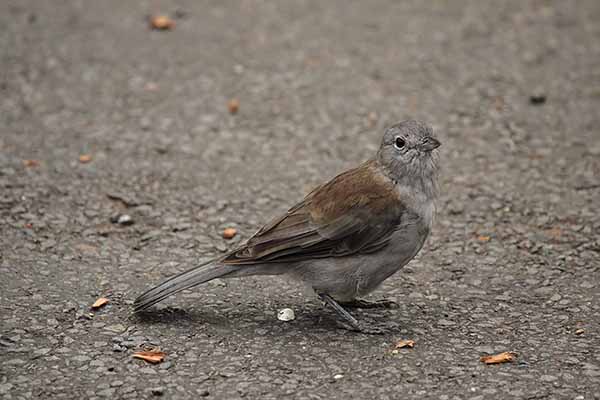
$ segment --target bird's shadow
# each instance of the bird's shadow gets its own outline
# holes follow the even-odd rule
[[[279,321],[274,313],[264,313],[265,305],[241,304],[234,307],[227,307],[217,304],[204,304],[202,309],[192,307],[187,309],[169,306],[164,306],[133,314],[129,317],[141,325],[147,326],[164,324],[184,329],[214,331],[214,333],[234,331],[239,334],[254,335],[260,331],[260,335],[303,334],[311,334],[361,335],[362,333],[345,328],[339,317],[329,308],[315,304],[307,303],[295,307],[296,317],[293,321],[287,322]],[[412,327],[407,325],[412,318],[405,315],[401,324],[394,318],[390,318],[392,310],[352,310],[353,314],[363,323],[369,326],[376,326],[384,328],[386,334],[392,335],[396,334],[402,329],[412,331]],[[281,304],[269,304],[268,309],[280,309],[290,306]]]

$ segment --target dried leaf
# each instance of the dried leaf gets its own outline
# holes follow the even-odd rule
[[[374,127],[376,125],[378,118],[377,112],[371,111],[367,116],[368,123],[370,127]]]
[[[40,164],[41,163],[37,160],[31,159],[27,159],[22,161],[24,166],[27,167],[38,167]]]
[[[237,233],[237,230],[234,228],[227,228],[223,230],[222,237],[226,239],[230,239],[234,237]]]
[[[578,328],[575,332],[574,331],[575,335],[581,335],[585,333],[585,330],[581,328],[579,330]]]
[[[492,239],[491,238],[490,236],[483,235],[479,235],[477,238],[478,241],[483,242],[488,242]]]
[[[155,15],[150,18],[150,25],[152,29],[159,30],[170,30],[174,28],[175,24],[174,20],[173,20],[169,17],[165,15]]]
[[[229,100],[228,104],[227,104],[229,112],[232,114],[236,114],[239,110],[240,104],[239,100],[235,98],[234,98],[230,100]]]
[[[144,90],[149,91],[155,91],[159,89],[159,87],[157,83],[153,82],[147,82],[144,86]]]
[[[394,348],[394,349],[407,348],[413,348],[415,345],[415,341],[409,339],[407,340],[400,340],[395,343]]]
[[[166,355],[167,354],[159,350],[153,350],[151,351],[141,351],[137,352],[132,355],[135,358],[141,359],[145,361],[150,363],[155,364],[159,363],[163,361]]]
[[[102,307],[108,303],[109,301],[109,299],[102,297],[96,300],[91,307],[93,309],[98,309]]]
[[[499,354],[482,356],[480,359],[480,361],[486,364],[497,364],[501,363],[512,362],[516,359],[517,355],[517,353],[513,352],[504,352]]]
[[[88,162],[92,161],[92,156],[89,154],[83,154],[79,156],[79,162],[82,163],[90,163]]]
[[[557,227],[553,227],[553,228],[545,230],[545,234],[549,237],[555,239],[559,239],[562,233],[561,228]]]

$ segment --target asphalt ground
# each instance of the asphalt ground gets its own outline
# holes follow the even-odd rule
[[[0,9],[0,397],[8,399],[152,398],[431,399],[600,399],[600,1],[401,1],[264,2],[260,1],[57,1],[3,0]],[[384,127],[410,116],[432,124],[441,140],[441,193],[433,232],[419,256],[372,295],[397,301],[399,309],[357,311],[358,319],[387,324],[390,333],[379,337],[350,332],[339,327],[334,314],[297,283],[274,277],[216,281],[172,298],[144,317],[130,315],[134,296],[167,276],[222,253],[244,241],[273,216],[300,200],[313,186],[374,155]],[[159,12],[171,16],[176,24],[170,31],[151,31],[146,18]],[[154,365],[132,357],[135,351],[157,347],[167,354],[163,362]],[[479,357],[509,351],[518,354],[513,362],[486,366]],[[292,308],[297,318],[285,323],[275,317],[281,308]],[[414,348],[392,349],[399,339],[415,340]],[[222,239],[222,230],[232,226],[238,233],[232,240]],[[89,308],[101,296],[110,300],[99,310]],[[134,224],[110,222],[125,213]],[[240,105],[232,114],[227,103],[236,98]]]

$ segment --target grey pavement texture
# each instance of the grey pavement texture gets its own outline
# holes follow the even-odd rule
[[[324,1],[60,1],[2,0],[0,10],[0,397],[8,399],[147,398],[440,399],[600,399],[600,1],[529,1]],[[274,278],[216,281],[172,298],[143,318],[130,315],[134,296],[169,275],[221,253],[249,237],[262,223],[300,199],[315,185],[373,155],[385,126],[411,116],[432,123],[442,141],[441,195],[433,234],[417,259],[387,281],[372,297],[397,300],[399,309],[355,312],[363,320],[388,324],[389,335],[371,336],[341,330],[333,313],[297,283]],[[156,345],[167,353],[164,363],[153,365],[131,358],[134,351]],[[160,11],[175,17],[175,29],[163,32],[149,30],[146,17]],[[514,363],[484,366],[479,356],[504,351],[519,353]],[[295,321],[277,321],[277,310],[287,307],[296,311]],[[415,348],[390,352],[397,339],[414,339]],[[224,227],[235,227],[239,233],[232,241],[221,238]],[[89,306],[101,295],[111,302],[95,312]],[[111,217],[127,213],[134,224],[115,224]],[[230,115],[226,101],[239,98],[239,113]],[[80,154],[91,154],[92,162],[80,163]]]

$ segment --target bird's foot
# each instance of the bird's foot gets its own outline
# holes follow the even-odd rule
[[[348,308],[369,309],[379,308],[388,309],[395,309],[399,307],[398,303],[391,300],[384,299],[372,301],[361,299],[355,299],[348,302],[339,303],[343,306]]]
[[[360,322],[343,308],[339,303],[330,296],[326,294],[320,294],[321,299],[327,304],[331,306],[338,314],[344,320],[339,322],[344,328],[351,331],[363,333],[368,334],[375,334],[379,335],[387,333],[387,329],[383,327],[375,326],[368,325]]]

